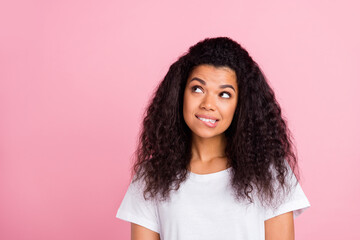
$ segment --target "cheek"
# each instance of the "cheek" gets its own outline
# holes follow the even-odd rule
[[[184,95],[184,101],[183,99],[184,107],[185,105],[187,109],[190,109],[192,105],[194,102],[194,100],[190,93],[187,90]]]
[[[236,105],[237,107],[236,103],[232,105],[228,108],[226,113],[229,118],[230,121],[232,121],[232,119],[236,110]]]

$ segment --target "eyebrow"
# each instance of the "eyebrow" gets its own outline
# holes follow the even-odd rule
[[[226,88],[230,88],[234,90],[234,92],[236,92],[235,88],[231,85],[229,84],[226,84],[218,86],[222,89]],[[199,81],[201,84],[206,85],[206,82],[203,80],[199,78],[195,77],[191,79],[189,83],[195,80]]]

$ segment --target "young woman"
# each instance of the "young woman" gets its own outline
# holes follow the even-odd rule
[[[191,47],[188,52],[173,63],[165,77],[158,87],[145,115],[133,168],[133,179],[117,212],[117,217],[130,222],[132,239],[151,240],[159,239],[166,240],[234,240],[247,239],[251,240],[294,239],[294,218],[311,205],[298,182],[298,174],[297,161],[289,130],[273,91],[267,82],[259,67],[249,55],[247,51],[236,42],[226,37],[218,37],[204,40]]]

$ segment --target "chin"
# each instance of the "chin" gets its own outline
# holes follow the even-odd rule
[[[203,133],[193,133],[193,135],[195,135],[197,137],[206,139],[215,137],[220,135],[222,134],[207,133],[201,132]]]

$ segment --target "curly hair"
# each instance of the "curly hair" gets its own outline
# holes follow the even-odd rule
[[[263,206],[276,206],[276,199],[282,199],[292,187],[287,178],[292,170],[298,180],[297,159],[291,134],[274,94],[259,66],[239,43],[227,37],[219,37],[217,38],[206,38],[193,46],[171,66],[164,78],[159,84],[145,112],[135,154],[136,158],[132,169],[133,181],[141,179],[145,182],[144,197],[164,200],[168,199],[172,190],[176,191],[189,174],[188,168],[192,156],[191,149],[191,131],[184,121],[182,109],[185,86],[189,75],[194,67],[204,64],[208,64],[217,67],[228,67],[235,70],[239,92],[237,105],[231,125],[225,132],[227,142],[225,153],[231,167],[231,185],[237,199],[254,203],[254,197],[258,198]]]

